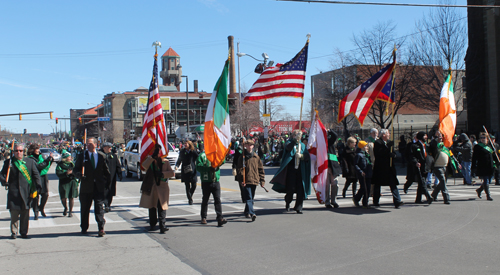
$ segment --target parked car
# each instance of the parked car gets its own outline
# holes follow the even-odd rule
[[[132,177],[132,172],[136,172],[138,180],[142,180],[146,172],[140,169],[140,142],[137,140],[133,140],[128,142],[124,154],[124,162],[126,177]],[[176,152],[170,143],[168,143],[168,150],[169,152],[167,158],[172,168],[174,169],[176,163],[180,153]],[[181,171],[180,166],[175,172],[175,177],[180,179]]]
[[[53,154],[54,162],[60,162],[61,160],[61,154],[60,154],[56,151],[54,149],[48,148],[40,148],[40,152],[42,155],[43,159],[46,159],[51,153]]]

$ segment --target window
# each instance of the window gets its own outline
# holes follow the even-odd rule
[[[404,120],[404,123],[407,123],[407,120]]]

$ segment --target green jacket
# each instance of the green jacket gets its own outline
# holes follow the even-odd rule
[[[206,157],[205,151],[198,155],[196,162],[197,171],[200,173],[201,182],[219,182],[220,178],[220,171],[219,167],[215,168],[212,168],[210,162]]]

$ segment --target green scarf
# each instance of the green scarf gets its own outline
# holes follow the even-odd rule
[[[368,137],[368,140],[373,143],[376,141],[373,137],[369,136],[371,137]]]
[[[41,171],[40,172],[40,176],[43,176],[47,174],[50,168],[51,164],[51,163],[50,161],[47,167],[46,167]],[[38,160],[37,164],[40,164],[44,162],[44,160],[41,154],[38,155]],[[33,158],[36,159],[35,155],[34,155],[29,156]]]
[[[478,143],[479,146],[486,150],[491,154],[494,154],[494,150],[490,147],[487,145],[483,143]],[[493,157],[492,160],[493,158],[493,166],[496,170],[497,164]]]
[[[35,198],[38,194],[37,195],[37,190],[35,185],[32,181],[31,175],[29,173],[24,161],[23,160],[19,160],[16,158],[14,158],[13,163],[25,178],[28,182],[30,189],[30,198]]]
[[[366,159],[368,164],[371,165],[372,165],[370,155],[366,152],[364,152],[365,154]]]

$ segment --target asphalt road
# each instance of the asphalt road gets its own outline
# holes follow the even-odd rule
[[[305,202],[304,215],[284,211],[283,194],[274,193],[268,184],[269,193],[258,187],[255,205],[257,216],[255,223],[244,217],[239,189],[231,173],[230,164],[224,164],[221,178],[223,213],[228,222],[224,227],[218,229],[212,204],[209,206],[208,225],[200,224],[201,186],[197,188],[194,198],[194,205],[188,205],[183,184],[178,180],[170,180],[171,193],[167,221],[170,230],[164,235],[148,231],[147,209],[138,208],[140,182],[133,178],[118,183],[118,194],[114,199],[112,212],[106,214],[106,237],[96,238],[97,227],[91,215],[91,236],[82,236],[79,232],[79,203],[75,205],[76,214],[74,218],[63,217],[57,193],[57,183],[53,167],[49,175],[51,192],[47,209],[48,217],[30,221],[30,240],[9,240],[9,214],[5,207],[6,201],[5,190],[0,192],[0,221],[0,271],[36,271],[42,274],[65,272],[106,274],[119,272],[129,274],[186,274],[190,273],[217,274],[356,274],[496,274],[500,273],[498,229],[500,225],[498,210],[500,199],[500,187],[492,185],[491,190],[494,202],[478,199],[473,187],[461,185],[462,180],[448,181],[452,205],[444,205],[441,199],[429,206],[425,204],[414,204],[416,184],[407,195],[401,194],[406,204],[399,209],[393,207],[389,189],[384,189],[380,208],[370,209],[357,208],[353,205],[351,191],[347,192],[347,198],[337,198],[341,208],[330,210],[319,204],[313,196]],[[266,183],[278,169],[266,167]],[[44,269],[26,265],[26,259],[38,262]],[[400,182],[404,183],[404,177],[400,175]]]

